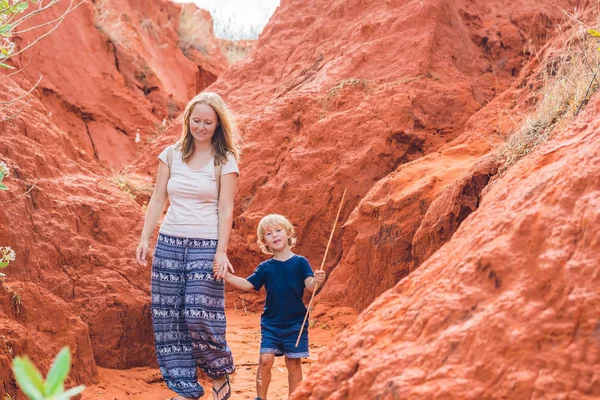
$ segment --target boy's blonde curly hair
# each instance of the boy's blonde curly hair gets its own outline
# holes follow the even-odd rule
[[[281,215],[277,214],[270,214],[263,217],[260,221],[257,230],[257,242],[262,252],[268,254],[273,254],[272,250],[264,243],[264,233],[268,227],[277,226],[282,226],[286,230],[288,238],[288,245],[292,248],[296,245],[296,241],[295,230],[293,226],[289,220],[285,217]]]

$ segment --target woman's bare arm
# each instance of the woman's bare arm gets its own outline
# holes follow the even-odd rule
[[[144,225],[140,239],[140,243],[136,251],[136,256],[137,260],[140,265],[146,265],[146,256],[148,248],[148,241],[158,222],[164,210],[168,198],[167,189],[167,185],[169,178],[169,168],[164,162],[159,161],[158,173],[155,187],[147,208],[145,218]]]
[[[236,173],[230,173],[221,176],[218,212],[219,221],[218,228],[218,243],[215,256],[215,261],[219,266],[219,272],[215,277],[218,279],[224,278],[225,272],[229,269],[232,273],[234,270],[226,255],[233,219],[234,200],[238,177]]]

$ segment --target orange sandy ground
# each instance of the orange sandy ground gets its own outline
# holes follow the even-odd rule
[[[228,328],[227,335],[229,344],[232,349],[237,370],[231,377],[232,388],[233,392],[231,399],[252,399],[256,398],[255,385],[255,378],[260,340],[260,314],[251,314],[245,315],[239,311],[227,313]],[[165,385],[158,369],[144,368],[138,368],[126,370],[116,370],[99,368],[98,383],[87,388],[83,394],[82,400],[102,399],[109,400],[163,400],[175,395]],[[303,370],[305,376],[320,353],[330,343],[334,336],[332,330],[326,327],[315,327],[310,330],[310,343],[311,358],[303,360]],[[272,379],[269,391],[269,400],[286,399],[288,394],[287,373],[283,357],[277,357],[272,372]],[[203,398],[211,399],[210,383],[206,380],[200,380],[207,393]]]

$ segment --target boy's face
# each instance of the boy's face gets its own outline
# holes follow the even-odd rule
[[[267,226],[264,232],[264,242],[266,246],[270,248],[274,252],[278,252],[284,250],[289,247],[288,240],[288,236],[285,227],[278,225],[274,225],[270,226]]]

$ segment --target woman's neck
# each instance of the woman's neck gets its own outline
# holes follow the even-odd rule
[[[204,142],[198,143],[199,142],[194,142],[194,153],[195,155],[200,154],[212,153],[212,143],[208,142]]]

